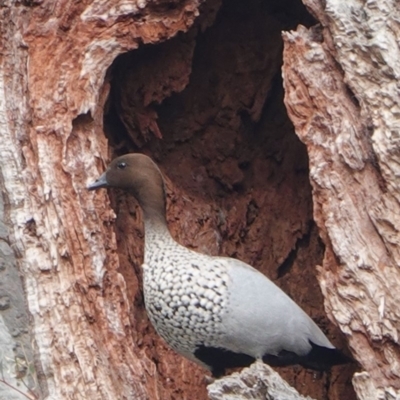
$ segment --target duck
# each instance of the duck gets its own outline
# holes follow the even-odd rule
[[[149,156],[138,153],[130,153],[118,157],[112,161],[102,175],[88,186],[88,190],[97,190],[103,188],[116,188],[124,190],[135,198],[143,212],[144,235],[143,289],[146,312],[156,331],[174,351],[209,370],[214,378],[222,377],[227,369],[246,367],[256,361],[276,366],[300,365],[311,370],[324,371],[333,366],[350,362],[350,358],[335,347],[311,318],[282,290],[262,273],[246,263],[234,258],[206,255],[182,246],[172,237],[168,228],[166,214],[166,193],[164,177],[156,164]]]

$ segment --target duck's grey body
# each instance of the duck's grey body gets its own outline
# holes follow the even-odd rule
[[[335,348],[309,316],[278,287],[261,273],[250,266],[238,260],[224,257],[212,257],[192,251],[176,243],[166,230],[151,226],[151,222],[146,222],[145,244],[144,281],[143,286],[147,313],[158,334],[176,351],[184,356],[205,366],[218,375],[222,369],[231,366],[240,366],[253,360],[242,357],[235,361],[217,367],[205,361],[216,362],[213,358],[223,357],[225,351],[248,356],[254,359],[263,359],[269,356],[277,357],[275,364],[279,364],[280,354],[282,364],[286,364],[282,352],[296,354],[300,360],[312,350],[311,343],[330,349]],[[207,361],[207,349],[216,349],[210,355]],[[217,363],[224,363],[220,358]],[[198,358],[205,354],[204,359]]]
[[[170,235],[164,218],[165,200],[155,201],[154,193],[150,193],[148,202],[143,187],[147,185],[143,179],[132,189],[121,183],[113,184],[114,177],[112,173],[122,163],[131,167],[137,176],[143,169],[155,174],[155,179],[162,174],[146,155],[126,155],[114,161],[106,172],[91,189],[109,186],[123,187],[135,195],[144,210],[145,228],[145,257],[143,266],[145,306],[150,320],[161,337],[176,351],[211,370],[216,375],[222,374],[225,368],[249,365],[254,359],[261,359],[273,365],[299,364],[316,369],[323,369],[331,365],[343,363],[347,360],[330,342],[310,317],[279,288],[257,270],[236,259],[221,257],[213,257],[195,252],[178,244]],[[161,177],[155,188],[161,189],[162,181]],[[145,166],[136,164],[144,161]]]

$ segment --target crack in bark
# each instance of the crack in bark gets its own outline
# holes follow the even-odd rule
[[[315,223],[312,221],[310,221],[307,231],[299,238],[297,239],[294,247],[289,253],[284,261],[282,262],[277,271],[277,278],[279,279],[286,275],[292,268],[297,257],[298,252],[300,248],[307,247],[309,244],[313,226]]]

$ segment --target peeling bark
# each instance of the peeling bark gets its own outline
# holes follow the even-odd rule
[[[285,49],[284,56],[285,103],[298,135],[306,145],[310,160],[310,177],[313,188],[314,217],[326,246],[324,261],[319,271],[319,281],[324,294],[326,311],[347,336],[352,352],[365,371],[354,376],[354,386],[360,399],[390,399],[399,397],[400,357],[398,340],[399,324],[398,294],[400,281],[398,236],[399,228],[399,206],[396,173],[398,166],[396,145],[398,104],[399,49],[395,42],[399,40],[400,31],[398,23],[399,7],[396,1],[362,3],[358,1],[327,1],[324,9],[319,1],[308,1],[308,5],[323,26],[320,32],[299,27],[297,31],[284,34]]]

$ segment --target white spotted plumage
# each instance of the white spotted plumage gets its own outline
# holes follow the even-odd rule
[[[143,284],[146,310],[152,323],[160,336],[176,351],[190,358],[199,345],[214,346],[222,335],[222,318],[227,307],[229,278],[225,267],[221,265],[212,257],[194,252],[178,244],[167,234],[159,236],[150,226],[146,230],[146,240]]]

